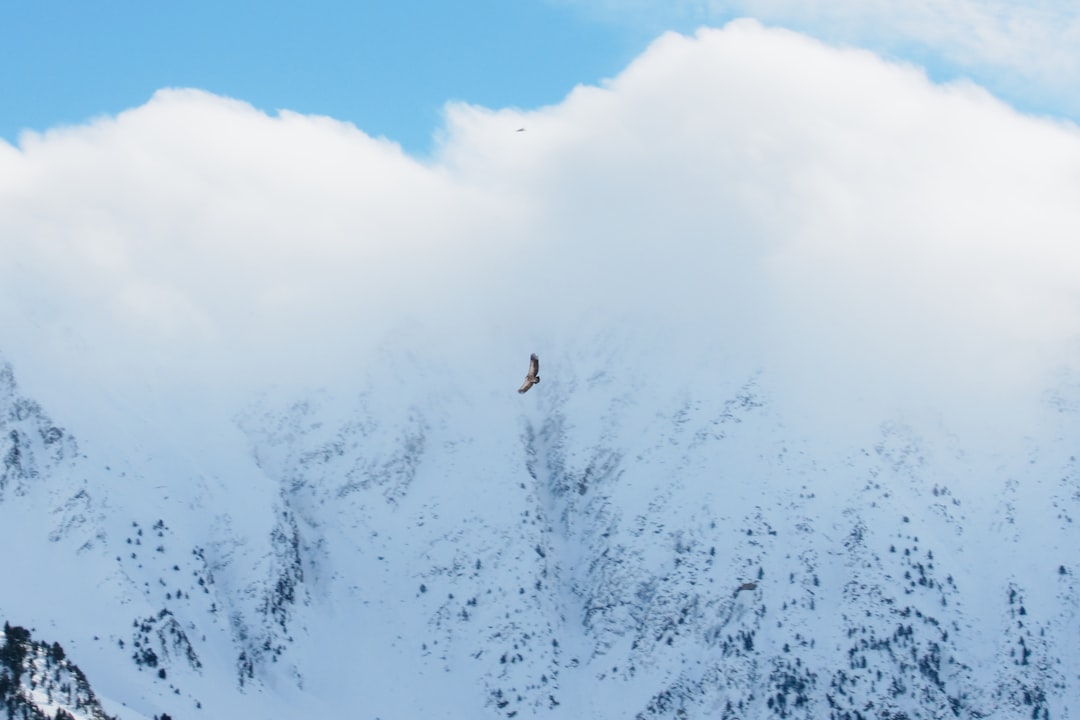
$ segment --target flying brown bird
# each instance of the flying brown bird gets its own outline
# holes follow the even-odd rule
[[[530,357],[530,363],[528,373],[522,385],[518,390],[519,393],[526,393],[533,385],[537,384],[540,380],[538,373],[539,369],[539,363],[537,354],[533,353]]]

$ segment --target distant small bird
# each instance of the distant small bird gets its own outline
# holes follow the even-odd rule
[[[756,589],[757,585],[753,582],[746,582],[742,584],[735,590],[734,595],[737,596],[740,591],[752,591]]]
[[[523,127],[516,129],[516,132],[524,132],[526,129]]]
[[[538,374],[539,366],[538,357],[534,352],[530,357],[530,363],[528,373],[522,385],[518,390],[519,393],[525,393],[534,385],[540,382],[540,378]]]

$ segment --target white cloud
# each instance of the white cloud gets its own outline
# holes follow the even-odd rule
[[[1020,115],[971,85],[936,86],[911,67],[891,65],[864,51],[832,49],[802,36],[742,22],[690,38],[668,34],[604,87],[578,87],[561,104],[526,112],[451,105],[444,138],[435,158],[425,165],[341,122],[291,114],[266,116],[245,104],[195,91],[163,91],[142,107],[83,126],[24,136],[18,149],[0,144],[0,320],[6,329],[0,351],[46,380],[83,375],[109,384],[164,373],[185,388],[354,372],[373,349],[389,344],[427,346],[448,368],[486,356],[514,358],[543,342],[548,348],[594,342],[597,331],[662,340],[674,368],[688,355],[765,365],[790,382],[830,396],[878,394],[883,401],[916,400],[956,388],[965,398],[1035,381],[1046,368],[1061,361],[1080,324],[1076,277],[1080,276],[1080,134],[1074,128]]]
[[[825,3],[794,0],[599,0],[551,0],[578,7],[608,21],[641,27],[656,32],[674,26],[721,25],[733,18],[745,17],[811,34],[828,42],[847,43],[928,65],[948,77],[970,77],[1010,101],[1035,110],[1080,119],[1080,102],[1074,89],[1080,84],[1080,6],[1060,0],[1017,2],[1013,0],[914,0],[906,3],[889,0],[833,0]]]

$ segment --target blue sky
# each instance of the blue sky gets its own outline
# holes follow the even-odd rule
[[[282,109],[321,114],[354,123],[370,135],[389,137],[417,155],[428,151],[448,100],[492,107],[534,108],[557,103],[577,84],[593,84],[615,75],[664,30],[690,31],[702,25],[722,26],[734,17],[751,16],[768,25],[787,27],[829,42],[859,46],[924,67],[935,80],[971,78],[1019,108],[1074,119],[1080,118],[1080,100],[1072,89],[1080,79],[1080,11],[1058,0],[949,0],[918,4],[841,0],[811,9],[795,0],[495,0],[360,2],[321,0],[303,3],[284,0],[164,3],[118,0],[99,3],[15,0],[5,5],[0,39],[0,137],[13,143],[24,129],[42,131],[139,106],[161,87],[191,87],[243,100],[267,111]]]
[[[362,2],[327,0],[303,3],[282,0],[166,3],[119,0],[98,3],[14,1],[6,4],[0,33],[0,138],[14,143],[22,129],[44,130],[139,106],[161,87],[191,87],[243,100],[267,111],[286,109],[350,121],[369,134],[391,138],[416,155],[428,151],[448,100],[492,107],[534,108],[558,102],[577,84],[595,84],[618,73],[663,30],[690,32],[700,25],[721,26],[735,17],[753,17],[767,25],[786,27],[832,43],[865,47],[886,57],[913,62],[938,81],[969,77],[1023,110],[1080,118],[1080,100],[1074,90],[1080,77],[1080,11],[1059,1],[949,0],[932,4],[870,3],[841,0],[814,9],[793,0],[493,0]]]
[[[22,129],[42,130],[140,106],[162,87],[192,87],[244,100],[264,110],[287,109],[349,120],[369,134],[389,137],[415,153],[424,151],[441,119],[443,103],[454,99],[484,105],[534,107],[559,101],[577,83],[594,83],[621,70],[647,43],[644,33],[563,5],[525,0],[350,2],[330,0],[311,2],[253,1],[161,3],[126,0],[42,3],[18,0],[5,6],[0,42],[0,137],[13,143]]]

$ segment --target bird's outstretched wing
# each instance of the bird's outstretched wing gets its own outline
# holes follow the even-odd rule
[[[534,385],[539,382],[539,363],[537,354],[533,353],[530,357],[530,363],[528,373],[522,385],[518,390],[519,393],[525,393]]]
[[[757,584],[753,582],[744,582],[733,592],[736,597],[740,591],[752,591],[757,588]]]

